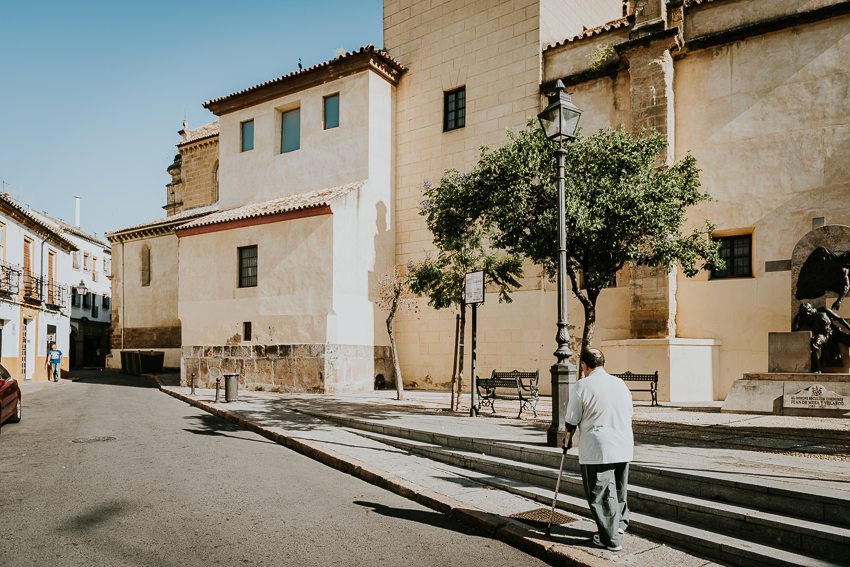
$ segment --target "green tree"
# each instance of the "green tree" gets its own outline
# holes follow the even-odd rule
[[[420,211],[433,235],[438,251],[436,258],[428,256],[422,261],[408,264],[408,282],[412,291],[418,295],[429,297],[428,305],[439,310],[456,306],[461,312],[461,337],[465,329],[465,305],[463,297],[465,275],[470,272],[484,271],[485,284],[495,284],[498,288],[499,302],[511,302],[510,291],[520,286],[518,278],[523,276],[521,257],[493,250],[487,245],[488,235],[482,219],[473,219],[460,214],[464,210],[460,206],[469,196],[471,177],[451,169],[444,174],[437,186],[424,182],[425,198],[420,204]],[[454,375],[452,381],[452,410],[456,410],[459,397],[455,397],[457,386]],[[461,363],[460,377],[462,377],[463,346],[461,345],[460,357]]]
[[[714,226],[707,220],[687,232],[684,227],[688,208],[712,198],[700,190],[699,171],[694,157],[689,154],[673,165],[658,167],[655,159],[668,146],[665,138],[656,132],[634,136],[623,130],[604,129],[586,137],[580,134],[568,147],[565,184],[567,272],[574,293],[583,306],[585,318],[582,349],[592,344],[598,295],[627,263],[665,267],[669,272],[677,263],[689,278],[701,270],[723,266],[718,254],[719,245],[709,238]],[[557,270],[557,192],[554,147],[533,119],[519,134],[508,130],[509,143],[497,149],[482,147],[480,160],[449,197],[442,196],[443,188],[425,188],[428,206],[451,209],[429,215],[452,220],[435,227],[428,223],[437,240],[463,240],[469,232],[487,236],[488,246],[505,251],[510,258],[526,258],[543,267],[551,278]]]

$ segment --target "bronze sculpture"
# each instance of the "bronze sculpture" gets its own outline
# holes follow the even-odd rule
[[[839,296],[831,308],[838,311],[843,300],[850,290],[850,250],[841,254],[836,254],[827,248],[820,246],[812,252],[801,267],[797,282],[796,299],[800,300],[817,298],[822,296],[828,291],[836,292]]]
[[[799,312],[795,317],[792,324],[792,331],[798,331],[805,327],[812,331],[811,348],[812,373],[820,373],[823,366],[833,367],[842,365],[841,354],[839,344],[850,345],[850,324],[831,309],[825,307],[816,309],[809,303],[802,303]],[[848,332],[844,332],[839,326],[846,328]]]

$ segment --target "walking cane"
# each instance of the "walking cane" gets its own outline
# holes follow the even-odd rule
[[[558,477],[556,484],[555,494],[554,495],[550,517],[545,534],[547,537],[551,537],[551,528],[554,518],[555,510],[563,469],[565,457],[569,448],[572,446],[572,440],[571,438],[564,447],[561,460]]]

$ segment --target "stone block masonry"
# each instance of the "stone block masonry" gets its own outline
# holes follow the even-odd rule
[[[224,373],[239,373],[239,384],[246,387],[256,385],[269,389],[274,388],[281,392],[333,394],[372,391],[379,374],[388,383],[395,383],[390,347],[330,344],[307,344],[249,345],[211,345],[182,347],[181,384],[188,385],[194,372],[196,376],[196,387],[215,388],[215,378]]]

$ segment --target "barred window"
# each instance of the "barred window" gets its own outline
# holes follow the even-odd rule
[[[747,277],[752,277],[752,235],[748,234],[728,237],[720,237],[713,239],[721,244],[719,254],[727,266],[722,270],[714,270],[712,273],[712,279],[717,279]]]
[[[239,287],[257,287],[257,281],[258,253],[258,247],[256,245],[238,248],[239,260]]]

